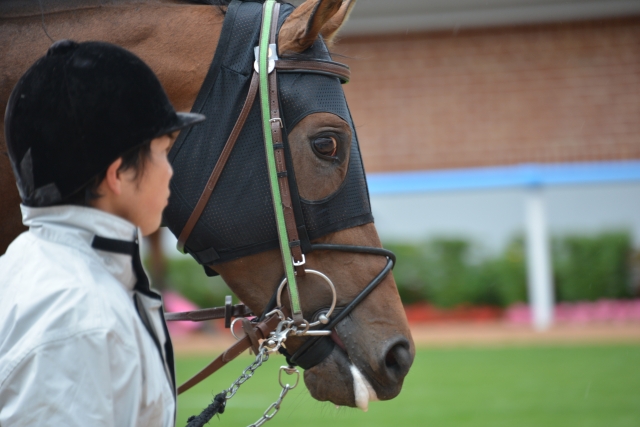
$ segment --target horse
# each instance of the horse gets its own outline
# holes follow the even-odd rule
[[[39,1],[5,0],[0,5],[0,104],[4,109],[13,86],[30,65],[45,52],[53,40],[72,39],[77,41],[98,40],[114,43],[132,51],[146,62],[158,76],[176,110],[189,111],[197,97],[217,48],[228,2],[192,0],[59,0],[55,2]],[[414,357],[415,348],[392,274],[387,274],[370,294],[332,330],[331,337],[335,345],[326,359],[304,371],[304,380],[313,399],[367,410],[368,401],[392,399],[399,394]],[[326,162],[322,155],[334,150],[347,150],[352,137],[349,125],[337,115],[321,112],[307,115],[289,131],[288,139],[300,197],[312,201],[323,199],[336,191],[342,184],[347,173],[345,162]],[[355,0],[306,0],[289,15],[282,25],[277,38],[278,53],[293,55],[304,52],[320,37],[330,46],[355,4]],[[262,314],[285,273],[280,251],[271,249],[215,265],[215,270],[242,301],[256,314]],[[306,265],[315,270],[326,272],[336,284],[338,307],[348,305],[385,266],[385,258],[360,253],[320,250],[307,254]],[[22,230],[18,206],[20,202],[8,158],[0,155],[0,254]],[[374,223],[367,223],[331,233],[314,240],[313,244],[355,245],[382,248]],[[326,288],[319,277],[309,274],[298,278],[303,313],[313,313],[327,305]],[[287,340],[287,349],[292,352],[304,344],[306,337]],[[334,136],[318,140],[310,139],[324,129],[331,129]],[[4,137],[4,124],[0,124],[0,151],[6,152]]]

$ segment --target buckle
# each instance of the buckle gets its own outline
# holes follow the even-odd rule
[[[306,262],[305,256],[306,255],[302,254],[302,260],[298,262],[294,261],[296,260],[292,258],[293,260],[293,265],[296,267],[304,265]]]
[[[282,118],[273,118],[269,120],[270,124],[272,124],[277,123],[281,129],[282,127],[283,129],[283,123],[281,119]]]

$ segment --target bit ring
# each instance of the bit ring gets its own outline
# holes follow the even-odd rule
[[[305,272],[314,275],[321,277],[329,286],[331,290],[332,294],[332,301],[331,305],[329,309],[325,314],[326,318],[330,318],[330,317],[334,310],[337,302],[337,295],[335,287],[331,280],[324,274],[318,271],[310,269],[305,269]],[[282,306],[281,295],[285,285],[287,284],[287,278],[285,277],[280,284],[277,291],[277,306],[280,307]],[[307,329],[323,324],[319,321],[317,321],[309,324]]]

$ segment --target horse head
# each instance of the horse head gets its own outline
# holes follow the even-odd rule
[[[357,139],[338,79],[330,77],[283,74],[279,81],[289,160],[293,170],[293,192],[298,195],[307,224],[311,246],[319,249],[307,252],[305,268],[322,272],[336,285],[337,312],[350,304],[388,266],[386,257],[368,253],[335,251],[328,245],[344,245],[374,248],[382,247],[372,220]],[[387,400],[397,396],[414,357],[415,349],[393,277],[389,274],[380,278],[378,286],[336,325],[322,346],[323,356],[306,363],[305,382],[312,396],[318,400],[366,409],[370,400]],[[214,205],[225,197],[231,197],[240,211],[221,222],[219,209],[203,216],[228,227],[229,233],[218,232],[219,241],[227,242],[214,249],[198,247],[205,224],[197,225],[186,247],[200,262],[219,274],[242,301],[256,313],[263,313],[282,280],[284,268],[280,251],[276,249],[260,250],[261,242],[249,239],[240,244],[235,243],[235,235],[250,235],[256,224],[273,209],[271,205],[260,215],[266,200],[253,200],[256,215],[242,211],[245,197],[237,198],[239,193],[253,194],[255,187],[265,184],[254,180],[261,175],[248,156],[243,160],[231,156],[227,167],[236,178],[223,174],[218,185],[224,188],[226,180],[234,185],[235,190],[220,189],[217,197],[215,191],[209,203]],[[354,1],[308,0],[285,18],[278,34],[278,53],[283,58],[306,60],[310,49],[325,49],[324,41],[331,42],[353,7]],[[332,293],[322,276],[307,274],[297,279],[304,319],[317,320],[332,303]],[[252,151],[264,161],[264,148],[249,150],[242,139],[262,139],[262,133],[251,129],[251,114],[235,150]],[[338,225],[317,226],[317,233],[309,223],[314,221],[313,214],[318,217],[342,215],[348,218]],[[291,337],[285,342],[288,355],[296,354],[308,337]],[[192,169],[202,154],[186,151],[178,140],[176,150],[186,158]],[[335,109],[314,104],[318,97],[336,97]],[[183,209],[170,205],[168,217],[171,228],[171,217]],[[241,248],[225,259],[224,252],[234,245]],[[223,75],[217,79],[240,79],[236,74]],[[174,231],[177,236],[185,221],[176,221],[178,225]],[[174,165],[180,183],[180,161]],[[357,207],[346,206],[355,197]],[[288,297],[285,292],[282,303],[289,305]],[[264,227],[260,226],[254,232],[261,233]],[[258,107],[251,113],[259,116]]]

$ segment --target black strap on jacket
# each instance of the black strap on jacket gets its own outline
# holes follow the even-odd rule
[[[134,290],[144,295],[156,300],[161,300],[161,297],[150,289],[150,283],[142,265],[140,254],[139,245],[137,241],[129,241],[107,238],[95,235],[91,245],[94,249],[131,256],[132,258],[132,266],[137,279]],[[142,322],[155,344],[161,358],[168,367],[170,371],[173,390],[176,388],[175,367],[173,349],[170,337],[164,317],[164,312],[161,306],[162,323],[166,339],[164,346],[164,356],[161,350],[161,344],[148,316],[141,302],[134,292],[133,302],[137,312]]]

